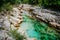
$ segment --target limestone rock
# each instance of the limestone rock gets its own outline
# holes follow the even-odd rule
[[[9,36],[5,30],[0,30],[0,40],[15,40],[13,38]]]

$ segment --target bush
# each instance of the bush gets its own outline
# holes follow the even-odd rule
[[[38,4],[38,0],[29,0],[29,4],[34,4],[32,5],[36,4],[34,5]]]
[[[9,35],[16,40],[23,40],[24,39],[24,35],[23,37],[19,32],[18,34],[17,30],[10,30],[10,34]]]
[[[46,0],[47,1],[43,3],[47,3],[49,5],[60,5],[60,0],[48,0],[50,1]]]
[[[0,11],[3,10],[11,10],[12,9],[12,5],[15,4],[20,4],[20,0],[0,0]]]
[[[29,4],[34,5],[38,4],[38,1],[40,0],[22,0],[21,3]]]
[[[60,10],[59,7],[60,9],[60,0],[42,0],[42,6],[51,8],[58,9]]]
[[[22,0],[21,3],[29,4],[28,3],[29,0]]]
[[[20,2],[20,0],[8,0],[5,2],[9,2],[11,4],[19,4]]]
[[[7,10],[7,11],[12,9],[12,5],[9,3],[5,4],[4,4],[0,7],[0,11],[2,11]]]
[[[60,0],[0,0],[0,10],[1,8],[5,3],[5,5],[9,3],[12,4],[17,4],[24,3],[27,4],[25,3],[33,5],[38,5],[46,7],[47,7],[51,8],[49,7],[59,9],[60,5]]]
[[[2,5],[6,3],[15,4],[20,3],[20,0],[0,0],[0,5]]]

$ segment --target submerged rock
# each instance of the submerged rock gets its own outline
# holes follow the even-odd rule
[[[29,39],[34,40],[50,40],[48,39],[55,40],[59,40],[60,38],[60,37],[59,33],[54,30],[53,28],[49,27],[49,25],[43,22],[40,22],[36,20],[32,19],[31,20],[28,16],[24,16],[23,21],[20,25],[20,29],[19,27],[18,32],[19,32],[27,38],[27,40],[31,40]],[[43,39],[43,37],[44,37],[44,38]]]

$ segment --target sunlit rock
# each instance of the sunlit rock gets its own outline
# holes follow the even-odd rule
[[[5,19],[4,17],[4,28],[7,30],[11,29],[10,28],[10,22],[7,16]]]
[[[7,34],[7,31],[3,30],[0,30],[0,40],[15,40]]]
[[[31,5],[26,4],[22,4],[18,7],[21,8],[22,6],[22,9],[27,10],[29,10],[31,6]]]
[[[0,19],[0,27],[4,26],[3,25],[3,19]]]

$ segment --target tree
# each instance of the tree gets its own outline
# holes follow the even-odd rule
[[[33,4],[38,4],[38,0],[29,0],[29,4],[35,5]]]

